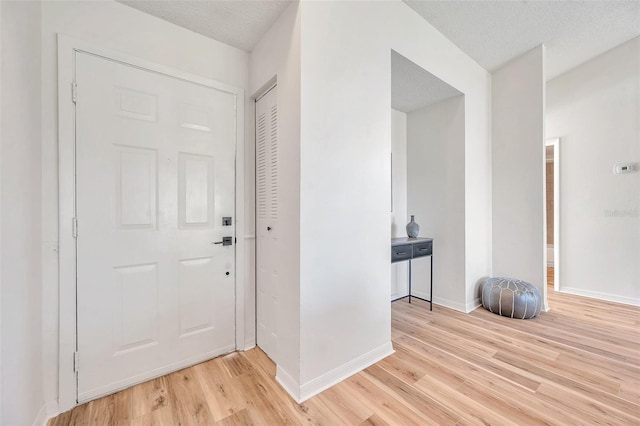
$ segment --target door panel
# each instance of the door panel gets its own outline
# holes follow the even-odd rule
[[[158,306],[157,302],[158,288],[158,264],[148,264],[114,268],[114,290],[118,292],[115,307],[113,320],[116,354],[139,349],[144,346],[158,343]]]
[[[77,310],[79,366],[78,379],[78,400],[82,402],[144,380],[235,349],[235,246],[214,245],[225,236],[235,237],[233,226],[222,226],[222,216],[235,216],[235,95],[197,84],[83,53],[76,53],[77,102],[76,107],[76,198],[78,225],[77,252]]]
[[[180,227],[196,227],[205,228],[213,226],[215,189],[213,181],[214,177],[214,158],[209,156],[198,155],[179,153],[179,193],[180,201],[179,205]]]
[[[274,88],[256,102],[256,235],[257,243],[256,255],[257,275],[256,280],[257,296],[257,343],[272,360],[277,363],[278,359],[277,345],[278,331],[276,316],[278,305],[278,273],[280,261],[279,232],[278,161],[277,110],[277,88]]]
[[[114,176],[116,180],[116,194],[115,198],[116,206],[117,223],[120,228],[134,229],[147,228],[155,228],[156,224],[157,200],[156,196],[157,190],[157,151],[116,145],[114,149],[116,153],[116,160]]]
[[[186,337],[193,334],[212,330],[215,326],[215,316],[209,305],[209,301],[214,298],[213,289],[209,282],[211,276],[215,275],[214,265],[211,258],[181,260],[180,265],[180,337]]]

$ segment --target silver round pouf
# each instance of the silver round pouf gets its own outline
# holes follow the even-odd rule
[[[514,318],[525,319],[534,318],[540,313],[542,306],[542,298],[538,289],[531,284],[517,279],[501,277],[489,278],[482,284],[482,303],[483,307],[491,312],[504,316]]]

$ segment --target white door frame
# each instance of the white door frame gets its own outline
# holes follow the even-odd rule
[[[73,235],[72,220],[75,216],[76,207],[75,178],[75,109],[71,95],[75,72],[75,52],[82,52],[98,56],[138,68],[187,81],[233,94],[236,98],[236,149],[235,180],[236,184],[235,203],[236,214],[235,218],[236,236],[244,236],[244,90],[239,88],[114,51],[74,38],[58,34],[58,95],[59,213],[59,364],[58,368],[59,386],[59,411],[64,412],[77,405],[77,376],[74,370],[74,355],[77,343],[76,326],[76,241]],[[244,348],[245,312],[244,300],[245,286],[244,238],[236,238],[235,250],[236,262],[235,328],[236,348],[240,345]]]
[[[554,291],[559,291],[560,287],[560,209],[560,138],[554,138],[545,140],[545,146],[554,146],[554,163],[553,167],[554,177],[553,187],[554,207],[553,211],[554,229],[554,285]],[[545,225],[545,236],[544,240],[545,244],[545,255],[546,253],[546,229],[547,229]],[[546,211],[546,188],[545,190],[545,213]],[[546,267],[546,254],[545,257],[545,269]]]

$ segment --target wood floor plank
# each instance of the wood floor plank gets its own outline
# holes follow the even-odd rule
[[[563,406],[556,401],[552,401],[542,398],[537,398],[535,393],[500,377],[495,375],[490,376],[479,372],[472,372],[467,375],[466,382],[475,388],[490,392],[518,405],[515,406],[525,407],[539,414],[543,414],[549,420],[542,423],[559,424],[567,425],[579,423],[577,418],[566,413]]]
[[[482,344],[475,340],[470,340],[450,332],[432,327],[426,327],[418,328],[412,327],[410,335],[424,341],[428,341],[439,347],[445,347],[454,352],[463,351],[467,353],[475,355],[479,357],[488,358],[492,357],[498,350],[494,347],[489,347]]]
[[[132,388],[131,404],[131,417],[135,418],[146,415],[160,409],[167,407],[168,403],[168,384],[167,377],[161,377],[141,384]],[[153,418],[153,416],[148,417]]]
[[[567,401],[564,405],[565,410],[579,418],[585,424],[631,425],[637,425],[640,418],[640,406],[631,404],[628,411],[621,411],[615,408],[610,407],[601,401],[594,399],[595,395],[586,396],[583,392],[574,392],[556,384],[548,383],[543,383],[538,390],[536,394],[549,400],[557,400]]]
[[[454,347],[443,347],[436,345],[429,341],[422,340],[411,337],[403,337],[397,341],[403,344],[407,347],[429,357],[434,356],[440,359],[443,365],[455,365],[459,368],[461,372],[469,369],[473,371],[482,370],[489,374],[494,374],[507,379],[527,389],[534,390],[539,386],[540,382],[534,378],[532,374],[513,367],[503,362],[489,358],[479,357],[469,352],[466,352]]]
[[[610,379],[603,375],[581,368],[581,366],[573,364],[561,364],[556,362],[536,363],[532,363],[507,351],[500,351],[492,358],[500,360],[521,370],[526,371],[544,379],[556,382],[562,382],[567,386],[577,386],[579,384],[591,387],[610,394],[615,394],[619,391],[620,385],[616,380]]]
[[[82,426],[89,425],[91,421],[91,413],[90,406],[91,402],[86,404],[83,404],[77,407],[72,411],[68,421],[68,425],[73,426]]]
[[[412,351],[408,350],[401,345],[395,344],[394,347],[399,356],[388,357],[380,361],[378,365],[400,378],[407,383],[412,384],[419,380],[427,374],[439,376],[443,381],[456,381],[460,383],[464,382],[464,377],[456,373],[451,374],[443,369],[439,368],[441,364],[437,363],[430,364],[425,362],[421,357]]]
[[[640,385],[627,383],[622,383],[618,395],[619,397],[625,400],[640,406]]]
[[[234,378],[227,375],[219,359],[212,362],[203,363],[193,367],[195,377],[198,381],[204,392],[207,397],[206,400],[214,419],[218,421],[247,408],[247,403],[239,391],[239,387],[233,383]]]
[[[253,366],[241,353],[237,352],[232,353],[228,354],[221,357],[222,363],[226,369],[230,376],[235,377],[245,374],[249,373],[253,370]]]
[[[318,398],[324,401],[327,406],[334,412],[337,417],[341,419],[344,424],[355,425],[368,421],[377,421],[374,410],[368,407],[346,390],[344,386],[335,386],[319,394]],[[383,420],[379,419],[380,423]]]
[[[277,399],[271,398],[268,391],[264,386],[263,381],[258,372],[252,372],[238,377],[236,379],[243,392],[243,395],[246,399],[248,406],[254,408],[256,413],[260,413],[262,419],[265,424],[294,424],[294,417],[287,408],[282,406]]]
[[[395,343],[396,350],[402,355],[401,360],[409,365],[409,368],[420,369],[424,372],[414,382],[427,375],[449,384],[456,385],[464,382],[470,370],[475,368],[469,364],[456,358],[452,357],[447,353],[437,348],[427,345],[416,339],[407,336]],[[387,369],[393,373],[394,369]],[[430,354],[425,357],[424,354]]]
[[[533,324],[514,324],[516,321],[506,321],[498,319],[508,328],[516,328],[556,342],[571,347],[576,348],[589,353],[596,353],[608,358],[621,360],[627,362],[632,361],[636,365],[640,364],[640,359],[637,359],[636,353],[629,350],[623,346],[617,346],[613,343],[599,341],[595,338],[589,336],[588,330],[585,330],[585,335],[571,331],[564,330],[560,327],[547,325],[542,322],[528,321]],[[495,314],[482,310],[476,310],[471,314],[481,317],[488,317]]]
[[[431,324],[434,329],[446,331],[469,340],[474,341],[495,350],[507,350],[512,353],[516,353],[520,356],[527,357],[532,361],[545,360],[556,360],[559,355],[557,350],[546,349],[541,347],[535,343],[530,342],[528,338],[524,339],[487,329],[481,323],[465,320],[469,316],[459,313],[446,318],[434,320]]]
[[[240,355],[244,357],[253,367],[260,370],[268,377],[276,377],[276,368],[275,364],[263,351],[259,350],[248,350],[250,351],[241,352]]]
[[[567,364],[576,365],[580,368],[589,371],[597,372],[613,380],[620,382],[624,381],[637,385],[640,389],[640,367],[615,360],[607,359],[603,359],[602,357],[594,356],[585,357],[569,351],[560,355],[556,361],[560,365]]]
[[[491,424],[498,425],[510,424],[509,419],[498,414],[490,407],[483,406],[482,404],[466,396],[458,391],[459,384],[455,385],[448,383],[444,383],[428,375],[416,382],[415,387],[428,394],[438,402],[448,407],[468,423],[475,425],[487,425]]]
[[[195,378],[195,371],[191,368],[189,368],[167,375],[168,391],[169,402],[172,409],[173,419],[174,424],[182,425],[213,424],[215,420],[209,408],[202,388]]]
[[[49,421],[50,426],[85,425],[292,425],[485,425],[590,424],[639,425],[640,414],[640,308],[555,292],[549,287],[550,310],[531,320],[517,320],[499,316],[480,308],[467,315],[435,304],[431,312],[428,304],[418,300],[403,300],[392,303],[392,339],[396,353],[301,404],[297,404],[275,380],[276,366],[259,348],[230,354],[81,405]]]
[[[388,424],[377,415],[373,414],[361,423],[360,424],[360,425],[365,426],[387,426]]]
[[[240,411],[234,413],[217,422],[216,421],[216,425],[229,426],[243,426],[260,425],[264,424],[261,416],[254,407],[248,407]]]
[[[121,423],[133,426],[174,426],[176,423],[172,409],[168,405],[155,410],[133,418],[129,422]],[[108,423],[95,423],[103,425]]]
[[[408,406],[404,404],[399,396],[388,392],[383,387],[379,387],[364,374],[358,374],[351,377],[343,382],[348,392],[368,406],[378,416],[386,423],[394,425],[414,425],[423,424],[428,420],[426,412],[422,415],[415,412]]]
[[[293,424],[304,424],[315,425],[334,424],[341,423],[340,417],[333,411],[329,407],[323,399],[319,398],[312,398],[300,404],[298,404],[284,391],[280,385],[264,375],[264,386],[269,395],[274,398],[277,406],[283,409],[283,417],[291,418]]]
[[[544,413],[531,409],[526,401],[523,403],[513,398],[505,398],[490,388],[483,386],[479,386],[473,382],[466,382],[456,388],[456,392],[485,407],[489,407],[491,411],[507,419],[511,422],[522,425],[528,425],[549,423]]]
[[[71,423],[71,416],[73,412],[74,414],[76,409],[64,412],[53,418],[48,421],[47,426],[61,426],[70,425]]]
[[[129,388],[96,400],[92,401],[87,404],[87,416],[89,419],[88,424],[94,424],[127,425],[132,418],[132,413],[131,409],[132,405],[134,388]]]
[[[456,413],[436,401],[410,384],[408,384],[387,371],[383,368],[377,365],[373,365],[365,370],[365,374],[369,375],[372,380],[382,385],[392,393],[399,396],[403,402],[419,413],[429,413],[427,423],[440,425],[445,424],[454,424],[461,418]]]

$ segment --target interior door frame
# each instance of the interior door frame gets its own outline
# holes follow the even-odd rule
[[[244,224],[245,220],[244,201],[245,184],[244,169],[244,118],[245,98],[243,89],[101,47],[91,43],[64,35],[58,33],[58,120],[59,238],[59,319],[58,408],[61,413],[77,406],[77,374],[74,370],[74,357],[77,346],[77,312],[76,239],[73,235],[73,220],[76,210],[75,172],[76,168],[75,157],[76,137],[75,114],[75,105],[72,100],[72,86],[75,76],[75,58],[77,53],[90,54],[148,71],[154,72],[230,93],[236,97],[235,144],[235,233],[236,237],[235,252],[235,332],[236,348],[240,347],[244,348],[245,336],[245,257]]]
[[[545,141],[545,146],[554,146],[553,170],[554,174],[553,181],[553,189],[554,205],[553,209],[554,231],[553,241],[554,259],[554,291],[560,291],[560,271],[561,267],[560,262],[560,248],[561,244],[560,237],[560,179],[560,138],[550,138]],[[545,255],[546,251],[546,225],[545,227]],[[545,190],[545,212],[546,210],[546,188]],[[545,258],[545,268],[547,267],[546,262],[546,255]],[[544,275],[546,278],[546,270]]]

